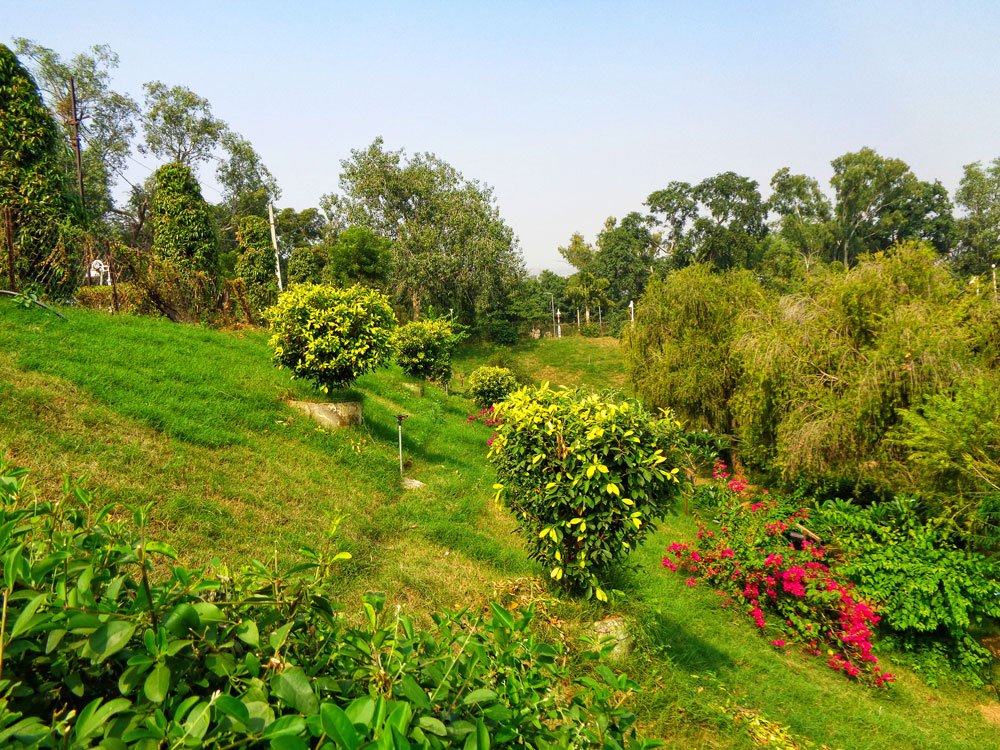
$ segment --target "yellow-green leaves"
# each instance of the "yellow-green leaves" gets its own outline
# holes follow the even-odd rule
[[[568,590],[604,601],[610,596],[601,583],[619,559],[633,549],[652,525],[646,521],[665,515],[671,509],[680,489],[677,474],[670,469],[673,424],[665,430],[637,403],[611,401],[596,395],[545,386],[515,391],[497,406],[495,415],[500,421],[489,457],[496,467],[503,492],[496,495],[503,505],[514,512],[533,556],[550,570],[550,576]]]

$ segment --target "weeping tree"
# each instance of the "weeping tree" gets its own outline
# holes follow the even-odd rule
[[[946,391],[978,369],[978,357],[974,349],[969,304],[975,301],[938,261],[934,248],[913,241],[863,259],[848,273],[821,271],[811,273],[801,294],[783,296],[778,305],[748,309],[743,316],[743,333],[734,344],[744,375],[732,404],[744,452],[760,464],[770,463],[790,478],[804,474],[900,487],[898,468],[905,455],[887,436],[900,425],[903,410],[918,407],[928,396]]]
[[[55,122],[43,102],[36,83],[9,48],[0,43],[0,197],[0,268],[4,286],[20,287],[35,284],[51,294],[65,294],[75,285],[79,259],[73,238],[75,204],[69,195],[61,161],[64,147]]]
[[[773,305],[773,299],[749,270],[731,270],[719,273],[708,264],[695,264],[670,274],[665,278],[653,276],[636,308],[636,326],[625,335],[626,370],[640,397],[651,407],[670,407],[692,427],[705,428],[721,434],[733,434],[735,427],[730,401],[736,392],[743,371],[732,349],[740,331],[739,320],[744,311]]]

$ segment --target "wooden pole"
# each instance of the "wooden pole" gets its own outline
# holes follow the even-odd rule
[[[269,212],[270,229],[275,259],[275,266],[277,279],[277,283],[279,292],[283,292],[283,287],[281,275],[280,264],[273,209],[273,203],[269,202],[268,208]]]
[[[80,120],[78,112],[74,78],[70,76],[70,88],[72,111],[73,118],[72,122],[77,174],[78,191],[81,203],[81,207],[84,208],[84,187],[82,167],[82,160],[81,147],[78,127]]]

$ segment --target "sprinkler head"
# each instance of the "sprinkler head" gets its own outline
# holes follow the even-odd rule
[[[397,413],[396,418],[399,425],[402,425],[403,421],[408,417],[408,415],[402,414],[398,414]]]

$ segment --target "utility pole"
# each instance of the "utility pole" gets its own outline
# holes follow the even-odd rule
[[[547,292],[550,297],[550,303],[552,318],[552,333],[554,339],[557,335],[556,328],[556,309],[554,303],[554,294],[551,292]]]
[[[82,158],[79,131],[80,118],[78,112],[75,88],[75,79],[70,76],[70,89],[72,112],[72,122],[77,175],[78,190],[82,208],[84,203],[84,187],[82,167]]]
[[[279,292],[283,292],[283,285],[281,276],[280,263],[273,210],[273,203],[269,202],[268,207],[269,213],[270,229],[275,259],[275,266],[277,279],[277,283]]]

